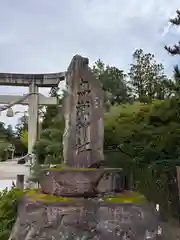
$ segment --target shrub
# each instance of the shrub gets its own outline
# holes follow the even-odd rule
[[[6,189],[0,192],[0,240],[8,240],[13,226],[16,220],[17,214],[17,207],[19,198],[23,197],[24,191],[17,189],[13,186],[9,191],[6,187]]]

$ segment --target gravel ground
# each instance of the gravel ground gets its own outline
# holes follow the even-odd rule
[[[27,166],[19,164],[17,164],[17,161],[7,161],[5,162],[0,162],[0,180],[9,180],[13,179],[12,180],[16,179],[17,174],[25,174],[25,176],[27,176],[29,172],[29,168]]]

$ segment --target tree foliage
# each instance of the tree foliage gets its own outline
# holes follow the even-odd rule
[[[27,131],[28,131],[28,116],[29,115],[25,114],[23,116],[19,118],[18,122],[15,128],[16,130],[16,135],[20,137],[22,132]]]
[[[165,46],[165,48],[170,54],[175,55],[180,55],[180,41],[172,47]],[[180,11],[178,10],[177,9],[176,14],[177,14],[175,18],[171,18],[170,21],[171,24],[176,26],[180,26]]]
[[[145,105],[140,103],[136,103],[131,106],[127,105],[116,107],[106,114],[105,123],[105,149],[108,149],[109,145],[113,144],[117,146],[121,146],[123,153],[127,153],[133,159],[135,166],[150,165],[161,163],[164,165],[169,164],[175,166],[179,162],[180,126],[179,122],[180,112],[179,107],[180,103],[179,100],[172,98],[174,99],[163,101],[156,101],[149,105]]]
[[[11,146],[15,144],[15,138],[14,133],[11,126],[9,124],[6,128],[4,123],[0,122],[0,161],[4,161],[8,159],[8,158],[12,156],[10,156],[10,151],[7,150],[11,147],[9,146]]]
[[[22,128],[20,135],[20,140],[23,145],[27,148],[28,148],[28,131],[27,131],[23,129]]]
[[[40,135],[40,139],[37,141],[35,146],[34,147],[34,151],[36,154],[38,158],[39,163],[60,163],[62,160],[62,148],[63,148],[62,144],[62,140],[64,128],[64,118],[59,106],[62,101],[63,96],[62,96],[57,92],[59,92],[59,88],[52,88],[50,92],[50,96],[55,97],[57,97],[59,104],[54,106],[48,106],[43,117],[42,127],[42,131]]]
[[[47,106],[43,117],[42,125],[42,129],[44,129],[48,128],[51,124],[53,118],[57,116],[60,111],[59,105],[61,104],[59,91],[59,87],[53,87],[52,89],[51,87],[50,94],[48,94],[52,97],[56,97],[59,103],[57,105]]]
[[[178,65],[177,64],[174,68],[174,78],[170,83],[169,85],[171,90],[174,94],[175,95],[179,97],[180,91],[180,73]],[[165,48],[169,54],[170,53],[173,56],[180,55],[180,41],[172,47],[168,46],[165,46]],[[176,27],[180,26],[180,11],[178,10],[177,9],[176,14],[177,14],[175,18],[170,19],[170,22],[171,24],[176,26]]]
[[[129,104],[114,107],[105,115],[105,138],[104,147],[106,154],[106,164],[111,167],[118,167],[126,169],[135,173],[137,188],[147,196],[149,200],[155,203],[159,203],[163,208],[166,215],[169,211],[175,214],[177,213],[178,199],[175,167],[180,164],[179,152],[180,146],[180,99],[172,98],[171,100],[159,101],[154,101],[150,104],[145,105],[137,102],[132,105],[127,105]],[[114,153],[108,152],[108,150],[112,145],[119,146],[118,150]]]
[[[112,103],[120,103],[129,101],[131,90],[127,83],[126,79],[126,75],[124,71],[115,67],[114,67],[107,65],[106,65],[99,59],[94,65],[92,68],[92,70],[97,79],[102,83],[102,86],[105,92],[105,99],[110,101]]]
[[[15,141],[16,153],[19,155],[26,154],[28,149],[28,116],[29,115],[25,114],[17,120],[19,121],[15,127]]]
[[[12,188],[9,192],[8,188],[0,192],[0,234],[0,239],[3,240],[8,240],[13,226],[16,220],[17,214],[17,210],[18,200],[23,196],[24,192],[21,190],[20,190],[13,187]]]
[[[43,130],[40,138],[36,143],[34,150],[38,157],[40,163],[48,163],[46,162],[55,163],[60,163],[62,160],[62,148],[63,148],[62,144],[62,140],[64,128],[64,120],[61,114],[58,114],[53,120],[52,118],[51,126],[49,126],[49,128]]]
[[[167,76],[165,76],[164,71],[163,65],[156,62],[154,54],[146,53],[141,49],[136,49],[133,54],[133,62],[130,66],[129,74],[128,74],[130,78],[130,82],[133,88],[134,93],[136,94],[139,100],[143,102],[145,101],[150,102],[154,99],[164,99],[165,97],[165,89],[166,85],[165,84],[167,80]]]

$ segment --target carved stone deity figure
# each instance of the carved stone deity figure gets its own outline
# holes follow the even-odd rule
[[[93,75],[88,65],[88,59],[77,55],[73,57],[73,58],[67,71],[66,78],[66,86],[67,90],[66,95],[64,102],[64,106],[65,128],[63,139],[64,151],[64,162],[70,166],[77,167],[90,167],[103,161],[104,160],[103,149],[104,132],[103,109],[103,91],[100,83]]]

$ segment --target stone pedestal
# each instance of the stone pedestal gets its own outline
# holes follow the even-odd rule
[[[158,225],[158,219],[155,213],[146,202],[141,195],[138,195],[132,192],[130,193],[125,193],[124,197],[121,195],[111,198],[112,197],[90,199],[54,197],[51,195],[39,194],[34,192],[23,198],[19,204],[18,217],[9,240],[50,240],[77,239],[122,240],[126,239],[135,240],[144,240],[146,234],[156,232]],[[157,238],[148,238],[152,240]],[[129,201],[127,204],[125,199]]]
[[[45,170],[44,175],[40,181],[40,185],[43,193],[56,195],[57,196],[71,196],[75,197],[78,196],[82,196],[91,197],[96,196],[97,192],[97,186],[99,182],[103,176],[105,171],[104,169],[84,169],[72,168],[58,169],[54,168],[54,169]]]
[[[9,240],[61,240],[66,239],[68,240],[75,239],[114,240],[142,240],[147,239],[146,236],[151,236],[150,240],[156,240],[158,227],[158,214],[150,206],[143,195],[132,191],[125,191],[117,194],[105,195],[97,191],[99,183],[103,176],[111,170],[105,169],[68,169],[46,169],[41,182],[41,189],[37,190],[30,190],[20,201],[18,211],[18,217]]]

